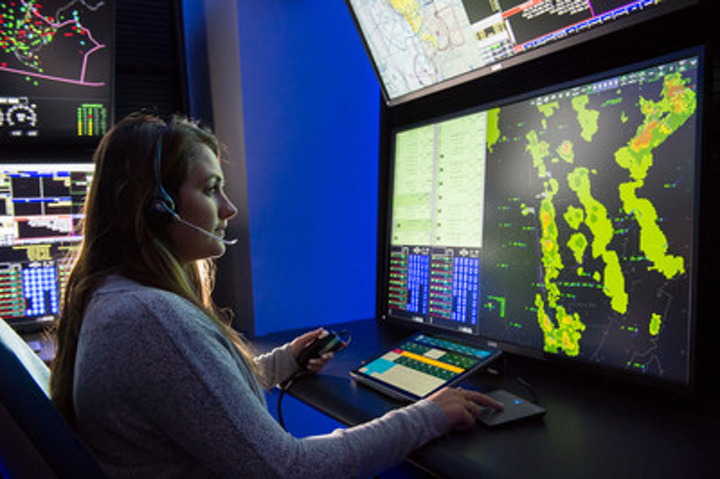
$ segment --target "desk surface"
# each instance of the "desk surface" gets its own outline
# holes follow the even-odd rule
[[[448,477],[629,477],[717,477],[720,452],[720,395],[716,393],[679,397],[665,392],[622,385],[595,375],[552,369],[540,361],[506,355],[503,375],[479,373],[462,385],[482,391],[503,388],[527,398],[530,394],[517,377],[531,383],[540,402],[549,411],[543,418],[526,420],[491,429],[480,423],[474,431],[449,434],[414,452],[408,460],[427,470]],[[354,336],[351,345],[341,353],[320,373],[296,384],[289,393],[336,420],[349,426],[365,422],[403,405],[351,380],[347,372],[364,360],[412,333],[395,327],[378,327],[372,319],[333,325],[334,331],[347,330]],[[259,349],[266,350],[295,337],[299,332],[290,331],[257,338],[254,342]]]

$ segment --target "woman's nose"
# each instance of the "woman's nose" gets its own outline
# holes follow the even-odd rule
[[[237,214],[238,210],[237,208],[230,200],[226,195],[222,195],[224,200],[221,210],[221,218],[228,220],[232,219]]]

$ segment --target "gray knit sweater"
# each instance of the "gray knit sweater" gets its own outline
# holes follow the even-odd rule
[[[81,332],[75,369],[74,399],[79,432],[110,477],[330,477],[365,476],[377,473],[399,462],[412,450],[448,431],[449,426],[440,408],[426,400],[398,410],[360,426],[336,430],[330,434],[299,439],[285,432],[268,412],[262,387],[232,344],[225,339],[207,316],[189,302],[169,292],[146,287],[119,276],[112,276],[94,295],[87,309]],[[287,378],[298,367],[288,344],[256,359],[267,378],[266,388]]]

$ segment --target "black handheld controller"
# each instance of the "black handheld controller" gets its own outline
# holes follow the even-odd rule
[[[326,333],[318,338],[305,348],[299,355],[298,362],[303,368],[307,368],[307,364],[312,358],[317,358],[327,353],[337,351],[343,347],[344,343],[340,336],[334,332],[328,330]]]

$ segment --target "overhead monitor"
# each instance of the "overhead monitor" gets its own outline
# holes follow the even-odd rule
[[[449,330],[505,350],[571,360],[633,378],[676,386],[691,383],[698,214],[698,184],[702,91],[702,51],[694,50],[469,110],[394,132],[389,191],[386,251],[381,318],[429,328]]]
[[[0,2],[0,144],[93,144],[112,126],[113,114],[114,0],[87,0],[81,1],[59,0],[27,1],[16,0]]]
[[[631,28],[639,23],[697,3],[697,0],[412,0],[397,1],[364,0],[346,0],[373,64],[387,102],[394,105],[458,84],[620,29]]]
[[[83,216],[83,204],[91,182],[93,171],[93,163],[47,164],[0,164],[0,317],[17,329],[39,329],[56,317],[69,273],[68,252],[80,244],[81,238],[79,223]]]

